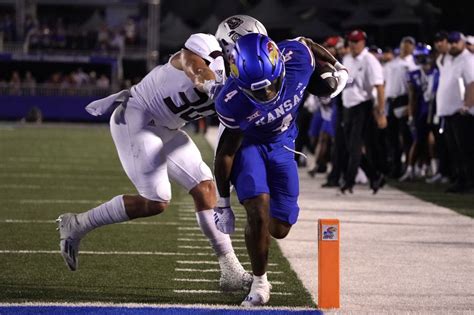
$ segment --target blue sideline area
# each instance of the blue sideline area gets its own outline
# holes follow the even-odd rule
[[[203,308],[181,307],[140,307],[136,308],[128,307],[116,307],[106,306],[102,307],[82,306],[0,306],[0,314],[14,314],[18,315],[35,314],[43,314],[54,315],[65,314],[88,315],[90,314],[137,315],[162,314],[167,315],[244,315],[248,314],[263,315],[282,315],[286,314],[305,315],[322,315],[323,313],[318,310],[314,310],[268,309],[257,309],[253,310],[235,309]]]
[[[99,117],[95,117],[87,113],[85,109],[85,105],[101,97],[85,96],[0,96],[0,120],[18,120],[26,116],[28,112],[32,107],[36,107],[40,109],[43,115],[43,119],[49,121],[90,121],[92,122],[107,121],[110,115],[106,115]]]

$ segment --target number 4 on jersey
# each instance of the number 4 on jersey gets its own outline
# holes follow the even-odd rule
[[[277,128],[272,131],[277,131],[282,132],[286,131],[289,127],[293,119],[291,113],[287,115],[282,119],[282,121],[281,125]]]

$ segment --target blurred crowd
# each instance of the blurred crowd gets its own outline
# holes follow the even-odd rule
[[[355,30],[342,37],[331,37],[326,39],[323,45],[343,64],[349,69],[351,78],[342,94],[334,99],[308,95],[299,118],[300,135],[297,141],[297,150],[315,154],[315,163],[309,169],[309,174],[314,177],[318,173],[328,173],[328,164],[332,166],[323,187],[339,187],[342,192],[351,192],[356,183],[368,183],[375,194],[384,185],[387,177],[403,182],[421,180],[431,183],[448,183],[447,192],[456,193],[472,192],[474,186],[474,37],[457,32],[436,32],[433,43],[417,43],[415,38],[408,36],[402,38],[399,47],[393,48],[388,47],[382,48],[367,45],[367,34],[361,30]],[[306,165],[306,159],[296,156],[299,166]]]
[[[0,79],[0,88],[1,94],[18,95],[35,95],[39,94],[64,95],[96,95],[98,91],[102,91],[108,93],[111,85],[109,77],[104,74],[98,74],[94,71],[87,73],[81,68],[77,68],[75,71],[64,73],[60,71],[53,72],[44,82],[38,82],[30,70],[23,73],[14,69],[9,80],[4,80]],[[36,89],[40,87],[42,89]]]
[[[81,21],[82,23],[73,21],[65,22],[64,18],[52,17],[42,17],[36,18],[30,15],[25,16],[24,29],[24,38],[19,38],[16,28],[14,17],[10,14],[4,14],[0,19],[0,33],[3,33],[3,38],[4,42],[24,41],[32,53],[36,50],[46,51],[63,50],[85,50],[105,53],[116,52],[123,52],[126,45],[131,46],[139,44],[140,39],[138,29],[143,21],[140,19],[129,17],[120,25],[112,27],[98,17],[89,21]]]

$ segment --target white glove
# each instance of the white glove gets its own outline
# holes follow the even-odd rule
[[[349,77],[348,76],[348,70],[340,63],[338,62],[333,66],[338,70],[333,73],[333,76],[338,78],[338,85],[336,89],[329,97],[333,98],[339,94],[345,87],[347,83]]]
[[[214,209],[214,221],[217,228],[221,232],[226,234],[230,234],[234,233],[235,229],[235,217],[232,209],[230,205],[230,198],[219,198],[217,205]]]

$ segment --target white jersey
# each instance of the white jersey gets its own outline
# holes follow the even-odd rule
[[[208,95],[199,91],[189,77],[182,71],[177,69],[169,62],[155,68],[136,85],[131,88],[131,97],[137,100],[132,104],[137,104],[142,109],[148,112],[154,119],[156,124],[172,129],[178,129],[190,121],[215,114],[215,108],[213,100],[209,99]],[[185,42],[185,48],[195,53],[205,60],[209,62],[209,66],[214,72],[216,76],[216,81],[223,83],[225,75],[224,61],[222,55],[222,51],[217,41],[213,35],[205,34],[194,34]]]

